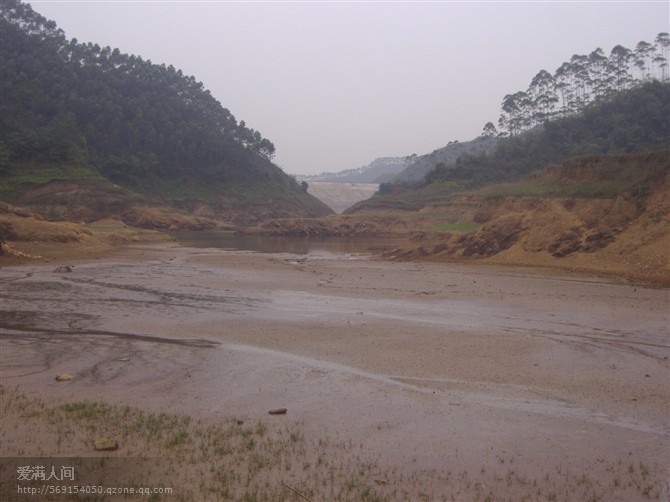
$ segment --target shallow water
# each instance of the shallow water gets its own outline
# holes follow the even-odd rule
[[[340,237],[326,238],[312,238],[238,234],[228,231],[179,231],[171,234],[181,245],[190,247],[230,249],[266,253],[286,253],[304,255],[308,254],[326,257],[330,255],[365,254],[372,251],[387,250],[395,248],[399,242],[397,238],[373,237],[344,238]]]
[[[344,261],[328,273],[318,263],[329,255],[339,258],[334,241],[328,252],[317,242],[310,242],[303,248],[296,242],[280,242],[264,237],[257,239],[223,239],[222,244],[274,246],[275,252],[292,246],[310,257],[301,266],[289,257],[276,258],[281,263],[297,265],[283,270],[256,270],[252,268],[214,267],[181,259],[133,263],[95,263],[78,265],[71,274],[55,274],[50,267],[20,268],[3,273],[0,333],[5,330],[61,332],[77,333],[82,330],[153,336],[180,325],[186,327],[184,335],[191,336],[192,326],[214,326],[239,321],[295,325],[317,322],[346,327],[359,324],[391,323],[398,327],[421,326],[442,332],[461,331],[505,333],[534,338],[539,337],[595,347],[616,347],[617,351],[639,353],[656,359],[668,356],[668,314],[662,307],[667,290],[637,288],[600,281],[586,282],[518,275],[505,278],[506,288],[495,290],[484,284],[486,275],[471,276],[467,269],[444,277],[417,269],[398,284],[392,282],[396,265],[391,263],[372,263],[355,259]],[[308,270],[314,277],[306,282],[302,276]],[[574,300],[577,295],[585,300],[582,305]],[[453,283],[443,284],[445,277]],[[311,281],[317,288],[307,287]]]

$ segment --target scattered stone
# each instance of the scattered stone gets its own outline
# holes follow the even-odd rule
[[[285,408],[279,408],[277,409],[269,410],[268,414],[275,415],[285,414],[287,413],[287,409]]]
[[[56,381],[68,381],[73,379],[74,378],[71,374],[67,373],[59,373],[55,378]]]
[[[299,265],[305,263],[305,262],[307,259],[307,257],[302,257],[304,258],[294,259],[285,259],[286,262],[293,265]]]
[[[95,449],[99,451],[111,451],[119,449],[119,442],[111,438],[102,438],[95,441],[94,444]]]
[[[56,273],[71,273],[73,269],[71,266],[59,266],[53,271]]]

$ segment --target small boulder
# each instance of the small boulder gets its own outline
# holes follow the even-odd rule
[[[113,451],[119,449],[119,443],[115,439],[109,438],[100,438],[94,442],[94,446],[96,450],[101,451]]]
[[[71,374],[67,373],[59,373],[55,378],[56,381],[68,381],[73,379],[74,378]]]

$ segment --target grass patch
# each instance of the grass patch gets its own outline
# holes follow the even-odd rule
[[[475,230],[482,225],[477,223],[471,222],[459,222],[457,223],[437,223],[427,227],[423,228],[422,230],[427,232],[446,233],[450,232],[465,233],[470,232]]]
[[[0,387],[0,409],[3,419],[0,465],[5,473],[15,472],[18,467],[8,465],[13,461],[22,466],[30,462],[26,457],[61,457],[73,462],[77,474],[76,485],[169,487],[175,491],[169,495],[152,494],[148,500],[205,501],[246,500],[252,501],[301,500],[344,502],[371,502],[483,500],[657,500],[665,487],[665,467],[659,461],[624,458],[595,459],[598,468],[586,473],[560,463],[549,464],[545,470],[527,474],[515,456],[496,456],[476,470],[455,472],[439,469],[429,474],[408,470],[400,466],[380,466],[378,459],[371,458],[363,444],[323,435],[313,437],[305,433],[305,423],[283,419],[256,420],[247,425],[237,417],[197,420],[185,415],[147,412],[133,407],[86,401],[52,405],[40,399],[27,397],[17,390],[9,391]],[[117,439],[121,449],[110,453],[93,451],[94,440],[102,436]],[[0,499],[14,500],[17,484],[16,477],[8,476],[9,481],[0,483]],[[94,494],[85,500],[110,500],[108,496]],[[62,500],[83,500],[72,494]]]
[[[89,166],[73,164],[21,164],[10,167],[0,178],[0,197],[10,199],[8,200],[16,199],[28,187],[44,185],[51,182],[58,181],[72,181],[103,182],[107,181],[97,170]]]
[[[403,190],[385,195],[376,195],[369,199],[358,203],[351,209],[360,210],[388,210],[417,211],[427,205],[432,204],[443,204],[448,201],[449,197],[455,193],[465,190],[466,187],[461,183],[453,182],[440,182],[422,186],[419,188],[415,188]]]
[[[0,187],[4,187],[8,184],[16,185],[25,184],[31,184],[35,185],[44,184],[53,181],[80,180],[93,181],[101,181],[105,179],[97,170],[89,166],[73,164],[25,164],[12,167],[6,174],[2,176],[0,183]]]
[[[115,486],[166,486],[175,489],[176,501],[259,500],[300,500],[300,494],[314,500],[360,500],[393,501],[398,500],[390,489],[379,487],[373,482],[375,462],[366,461],[361,447],[348,443],[332,443],[327,439],[312,441],[303,435],[303,424],[281,420],[258,421],[247,426],[237,419],[196,420],[186,415],[147,412],[130,406],[110,405],[102,402],[80,401],[53,406],[39,399],[29,398],[19,392],[0,389],[0,407],[6,424],[11,417],[24,434],[15,440],[8,440],[7,430],[3,430],[2,457],[50,457],[55,454],[66,458],[97,455],[93,447],[95,440],[101,437],[114,438],[120,445],[120,449],[111,453],[99,452],[101,463],[86,463],[88,471],[79,466],[76,470],[87,478],[78,480],[79,484]],[[9,484],[2,484],[0,498],[16,489],[16,479]],[[86,500],[108,500],[104,497],[93,497]],[[381,475],[392,480],[390,472]],[[323,447],[329,448],[329,455],[322,451]],[[9,467],[3,461],[3,470]]]
[[[566,197],[589,198],[614,198],[634,189],[635,185],[629,182],[617,180],[606,180],[602,181],[586,181],[567,184],[561,184],[549,181],[531,182],[526,181],[512,184],[502,184],[483,190],[482,194],[485,199],[493,199],[507,197],[522,197],[526,196],[545,197]]]
[[[100,417],[108,414],[110,410],[108,406],[102,403],[85,401],[83,402],[77,402],[65,404],[61,408],[70,419],[79,420],[96,420]]]

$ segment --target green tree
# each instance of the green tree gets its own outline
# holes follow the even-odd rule
[[[498,131],[494,124],[491,122],[487,122],[484,127],[483,129],[482,136],[489,137],[494,137],[498,136]]]
[[[531,113],[531,121],[532,125],[536,125],[542,123],[552,117],[555,106],[558,101],[556,93],[555,82],[553,76],[545,70],[541,70],[532,80],[528,90],[528,94],[531,106],[533,110]]]

